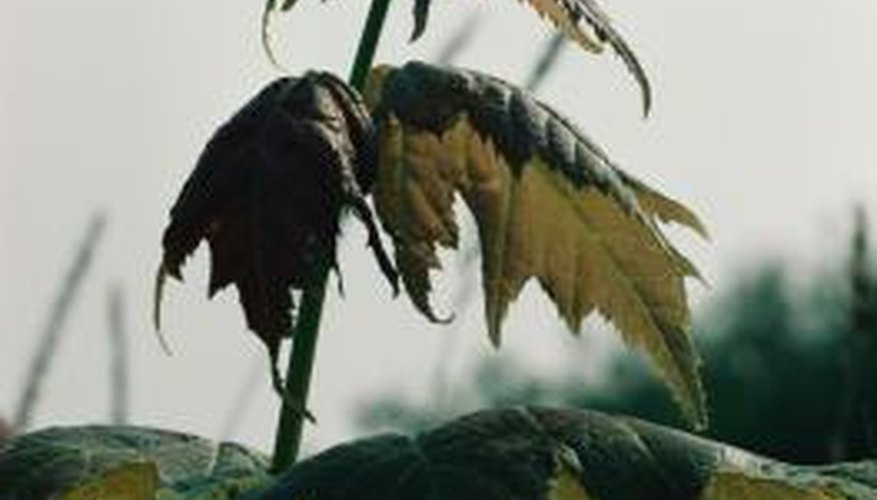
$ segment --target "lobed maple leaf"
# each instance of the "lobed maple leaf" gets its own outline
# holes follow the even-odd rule
[[[626,341],[647,351],[672,389],[688,418],[698,425],[705,423],[704,399],[697,372],[699,361],[690,339],[690,319],[683,279],[698,274],[693,265],[671,246],[658,227],[658,221],[675,221],[706,235],[700,220],[683,205],[653,190],[616,167],[605,153],[567,119],[523,91],[499,79],[471,71],[449,69],[413,62],[397,69],[383,67],[371,72],[365,97],[373,108],[380,142],[378,177],[374,195],[378,215],[394,242],[396,260],[406,291],[416,307],[431,320],[440,320],[429,303],[430,271],[441,267],[436,252],[438,246],[456,248],[459,236],[452,205],[458,192],[476,219],[480,239],[486,317],[490,339],[499,345],[502,321],[509,306],[529,279],[536,278],[572,331],[577,333],[584,317],[596,310],[615,325]]]

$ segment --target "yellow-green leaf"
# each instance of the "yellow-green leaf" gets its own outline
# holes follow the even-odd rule
[[[547,500],[591,500],[591,498],[585,490],[581,482],[580,477],[582,472],[580,463],[578,461],[575,451],[564,445],[559,445],[559,449],[555,458],[556,463],[554,475],[549,482],[549,492],[547,496]]]
[[[452,205],[458,193],[474,215],[480,236],[486,319],[491,340],[499,345],[505,312],[529,279],[536,278],[572,331],[577,333],[584,318],[596,310],[614,324],[627,342],[648,352],[678,399],[687,418],[700,425],[705,422],[704,402],[697,371],[699,362],[690,339],[690,317],[684,284],[685,277],[698,275],[692,264],[671,246],[658,227],[659,221],[674,221],[706,234],[702,224],[690,210],[653,190],[617,168],[594,143],[558,113],[506,82],[471,71],[445,69],[413,62],[399,69],[381,68],[372,73],[366,92],[378,124],[380,145],[378,177],[374,194],[378,214],[395,245],[397,264],[406,289],[416,307],[432,320],[438,319],[429,302],[430,272],[441,267],[436,252],[438,246],[456,248],[459,234]]]
[[[711,479],[703,495],[701,500],[762,500],[766,499],[775,500],[844,500],[844,496],[825,487],[797,485],[781,479],[756,477],[739,472],[726,472],[722,471],[715,474]]]
[[[62,496],[60,500],[142,500],[153,499],[159,487],[158,471],[156,465],[151,463],[132,463],[109,471],[99,476],[92,478],[69,490]]]

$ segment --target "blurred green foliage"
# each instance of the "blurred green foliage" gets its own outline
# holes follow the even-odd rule
[[[793,463],[818,463],[874,457],[874,442],[870,434],[877,405],[877,392],[861,375],[877,366],[877,285],[859,250],[853,244],[852,258],[822,275],[804,278],[794,275],[779,262],[769,262],[739,274],[736,282],[699,312],[694,335],[704,360],[703,374],[709,400],[711,422],[706,436]],[[420,429],[474,407],[495,407],[516,404],[549,403],[591,408],[637,416],[659,423],[685,428],[671,396],[637,356],[620,353],[614,355],[608,372],[601,383],[584,384],[579,374],[570,374],[552,382],[508,361],[484,360],[476,368],[477,383],[426,407],[396,396],[386,396],[362,406],[357,417],[361,426],[372,429],[382,427]]]

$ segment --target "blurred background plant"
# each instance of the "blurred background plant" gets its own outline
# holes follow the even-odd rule
[[[89,276],[95,261],[95,254],[102,241],[107,223],[107,215],[99,210],[90,218],[81,241],[76,249],[71,263],[61,281],[58,291],[47,311],[44,325],[22,381],[18,403],[14,411],[14,419],[8,423],[0,416],[0,439],[28,431],[43,394],[43,389],[66,333],[69,315],[82,292],[83,284]],[[108,312],[108,330],[110,360],[107,380],[110,388],[110,409],[108,421],[117,424],[127,423],[129,392],[129,369],[122,289],[120,285],[114,285],[109,289]]]
[[[868,379],[877,363],[877,286],[864,211],[857,209],[847,265],[830,265],[818,276],[791,276],[781,261],[767,260],[742,271],[730,287],[715,293],[716,297],[696,314],[695,337],[704,360],[703,372],[712,421],[707,436],[794,463],[820,463],[876,457],[874,434],[877,394]],[[632,415],[663,424],[686,427],[672,401],[639,357],[617,348],[599,382],[584,384],[573,370],[547,381],[544,377],[528,375],[527,368],[508,358],[488,357],[476,365],[470,378],[475,384],[447,388],[439,381],[437,390],[415,400],[391,393],[362,402],[357,417],[363,430],[401,428],[417,431],[477,408],[537,403],[576,406]]]

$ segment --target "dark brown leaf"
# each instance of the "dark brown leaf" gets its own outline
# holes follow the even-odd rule
[[[166,274],[180,279],[181,264],[206,239],[211,249],[210,296],[230,284],[236,285],[249,328],[262,339],[274,361],[282,338],[291,332],[293,300],[292,291],[305,288],[312,272],[327,260],[334,265],[341,210],[347,206],[368,225],[370,242],[385,272],[393,279],[391,267],[380,248],[380,241],[362,192],[373,182],[375,164],[372,121],[358,95],[332,74],[311,72],[300,78],[281,78],[270,84],[212,137],[171,211],[171,219],[163,238],[164,253],[157,290],[157,304],[161,298],[161,285]]]

